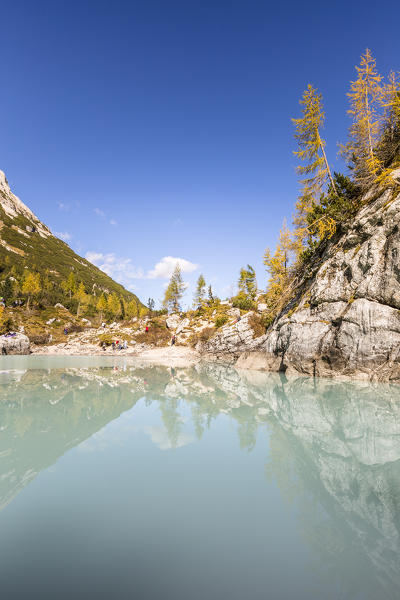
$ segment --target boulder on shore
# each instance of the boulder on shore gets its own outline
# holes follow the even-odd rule
[[[20,333],[16,333],[12,335],[8,334],[0,336],[0,353],[3,355],[25,355],[30,354],[30,343],[29,338],[24,334]]]

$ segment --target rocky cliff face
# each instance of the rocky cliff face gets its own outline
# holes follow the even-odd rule
[[[360,211],[353,223],[347,226],[343,233],[328,242],[322,255],[305,276],[291,304],[286,308],[266,334],[256,340],[252,336],[238,344],[234,332],[236,325],[226,328],[208,342],[204,349],[206,353],[233,361],[238,359],[238,366],[278,371],[297,372],[319,376],[340,375],[379,380],[400,380],[400,194],[397,187],[400,182],[400,168],[392,174],[396,185],[371,200],[373,190],[365,198],[367,203]]]

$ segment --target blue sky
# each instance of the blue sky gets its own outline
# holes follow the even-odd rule
[[[267,282],[261,259],[266,245],[273,246],[284,216],[290,221],[297,192],[292,119],[299,114],[298,100],[309,81],[322,91],[327,115],[325,134],[328,155],[335,168],[345,169],[336,159],[337,143],[345,140],[348,124],[346,91],[361,53],[369,46],[383,75],[391,69],[400,70],[399,3],[389,0],[382,9],[374,2],[294,2],[276,3],[252,1],[113,1],[25,2],[4,0],[1,5],[0,167],[6,174],[13,190],[53,231],[64,235],[74,250],[90,258],[146,301],[149,296],[160,299],[174,258],[184,259],[184,278],[189,284],[187,302],[191,300],[194,283],[200,271],[222,297],[228,295],[242,265],[249,263],[255,267],[260,288]]]

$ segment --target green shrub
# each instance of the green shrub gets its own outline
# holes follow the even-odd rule
[[[238,308],[245,311],[254,310],[256,309],[256,305],[252,298],[240,292],[237,296],[232,299],[232,303],[233,307]]]
[[[112,342],[115,341],[113,336],[111,335],[112,334],[107,333],[99,335],[99,343],[100,345],[104,344],[107,346],[113,345],[112,344]]]
[[[11,331],[15,331],[15,325],[13,319],[10,317],[6,317],[2,323],[0,329],[0,334],[5,334]]]
[[[47,333],[44,333],[40,334],[34,334],[29,336],[30,342],[35,344],[38,345],[44,345],[49,342],[49,334]]]
[[[217,316],[217,317],[215,321],[215,327],[218,328],[219,328],[226,324],[228,320],[228,317],[225,315],[220,315],[222,316]]]

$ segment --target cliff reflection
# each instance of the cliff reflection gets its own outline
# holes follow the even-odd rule
[[[400,458],[400,387],[380,384],[344,383],[306,378],[287,379],[280,375],[238,371],[216,365],[202,365],[188,369],[150,368],[127,366],[123,369],[103,368],[9,371],[0,375],[0,508],[4,506],[43,469],[54,463],[65,452],[88,438],[122,413],[132,408],[139,399],[158,405],[168,441],[164,448],[182,446],[182,407],[189,404],[195,433],[199,440],[220,413],[228,414],[237,424],[238,440],[242,450],[251,451],[256,442],[258,428],[267,427],[270,432],[270,448],[265,448],[267,477],[277,482],[285,500],[295,505],[302,533],[315,551],[315,567],[323,577],[336,580],[337,597],[349,598],[368,597],[397,598],[399,594]]]

